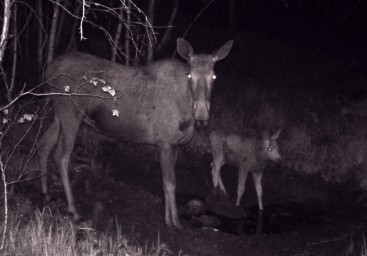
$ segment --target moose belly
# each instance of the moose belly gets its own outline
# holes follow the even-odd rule
[[[112,116],[112,110],[100,109],[98,111],[94,111],[90,117],[95,122],[94,125],[99,131],[108,136],[119,140],[137,143],[153,143],[154,141],[152,123],[152,119],[149,115],[141,113],[142,114],[136,113],[122,112],[120,111],[118,116]]]

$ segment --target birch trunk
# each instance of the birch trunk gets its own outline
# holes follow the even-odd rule
[[[10,0],[5,0],[4,3],[3,22],[2,30],[1,34],[0,43],[0,64],[2,64],[4,57],[6,46],[8,38],[9,25],[11,14],[11,5]]]

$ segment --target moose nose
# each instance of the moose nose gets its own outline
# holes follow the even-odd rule
[[[206,100],[201,100],[199,101],[195,101],[193,106],[194,114],[194,118],[199,121],[204,121],[209,119],[210,107],[210,102]]]

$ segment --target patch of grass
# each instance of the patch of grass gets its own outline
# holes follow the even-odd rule
[[[55,256],[90,255],[136,256],[157,255],[155,256],[172,255],[166,244],[161,243],[158,236],[157,243],[149,244],[147,243],[143,246],[137,245],[127,240],[122,233],[117,223],[115,234],[105,234],[84,226],[77,226],[71,221],[61,217],[53,215],[49,209],[46,208],[42,211],[37,210],[28,218],[21,217],[16,214],[13,215],[9,224],[5,247],[0,255],[30,255],[34,256],[43,255]],[[4,229],[1,223],[0,229]]]

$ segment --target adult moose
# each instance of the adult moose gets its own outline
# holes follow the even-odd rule
[[[167,59],[155,62],[147,66],[138,68],[124,66],[86,54],[76,53],[62,56],[51,63],[46,72],[46,81],[53,96],[55,114],[53,122],[40,141],[38,155],[41,169],[47,172],[47,161],[52,149],[56,146],[54,157],[57,167],[60,172],[68,204],[68,210],[73,216],[75,220],[80,219],[74,203],[74,198],[69,180],[68,169],[71,155],[80,125],[84,121],[103,133],[118,140],[156,145],[159,150],[160,163],[163,179],[163,184],[165,200],[165,221],[168,226],[181,227],[177,211],[175,191],[176,184],[175,175],[175,165],[177,153],[177,146],[189,141],[193,135],[195,122],[206,122],[209,117],[211,92],[215,78],[214,70],[214,64],[227,56],[234,41],[229,41],[216,51],[211,54],[195,54],[191,45],[183,39],[177,39],[177,52],[188,64],[175,60]],[[42,179],[42,191],[48,198],[47,174]]]

